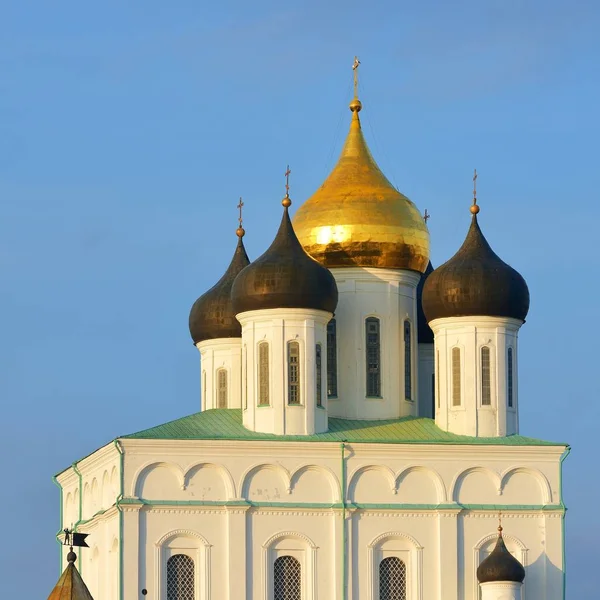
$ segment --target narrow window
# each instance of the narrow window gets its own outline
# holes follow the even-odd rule
[[[300,365],[299,363],[300,357],[299,342],[288,342],[288,404],[300,404]]]
[[[456,347],[452,349],[452,406],[461,406],[461,353],[459,348]]]
[[[431,377],[431,394],[432,392],[431,398],[432,418],[435,418],[436,407],[435,400],[435,384],[436,386],[435,377],[435,373],[433,373]]]
[[[331,318],[327,326],[327,391],[328,397],[337,397],[338,392],[337,387],[337,339],[336,320]]]
[[[379,600],[406,600],[407,594],[407,587],[406,566],[404,562],[397,557],[392,556],[384,559],[380,562],[379,569]]]
[[[320,407],[322,406],[322,349],[321,344],[317,344],[315,349],[316,383],[316,405]]]
[[[267,342],[261,342],[258,347],[259,351],[259,370],[258,377],[259,397],[258,406],[268,406],[270,402],[269,393],[269,346]]]
[[[247,389],[247,382],[248,378],[247,367],[247,348],[244,344],[243,351],[243,358],[244,380],[244,409],[247,409],[248,394]]]
[[[436,384],[437,406],[439,409],[440,407],[440,401],[441,403],[440,394],[439,383],[440,379],[438,375]],[[439,359],[439,349],[436,353],[436,361],[435,370],[436,374],[440,374],[439,373],[440,364]]]
[[[513,408],[513,349],[508,347],[508,353],[507,376],[507,387],[508,407]]]
[[[404,323],[404,367],[405,389],[405,398],[408,400],[412,400],[412,362],[411,339],[411,324],[407,319]]]
[[[491,406],[491,376],[490,355],[490,351],[489,347],[484,346],[481,349],[481,401],[482,406]]]
[[[380,353],[380,323],[379,319],[372,317],[366,318],[366,367],[367,385],[366,393],[367,397],[381,397]]]
[[[298,560],[291,556],[281,556],[275,560],[274,567],[274,592],[273,596],[274,600],[301,600],[302,596],[301,583],[301,566]]]
[[[195,600],[194,577],[194,561],[189,556],[181,554],[177,554],[170,557],[167,562],[167,600]]]
[[[227,408],[228,402],[228,388],[227,371],[224,369],[217,369],[217,408]]]

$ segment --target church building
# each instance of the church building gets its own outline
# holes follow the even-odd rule
[[[243,222],[232,237],[233,258],[221,279],[193,303],[189,319],[190,334],[200,356],[200,412],[113,440],[55,476],[61,490],[61,527],[87,532],[89,547],[80,549],[77,565],[93,600],[563,600],[565,575],[562,467],[569,446],[522,436],[519,425],[520,396],[518,335],[529,310],[529,290],[523,277],[496,254],[482,232],[485,226],[475,192],[469,213],[465,202],[465,238],[455,255],[436,269],[431,264],[427,223],[416,205],[391,184],[373,159],[362,134],[355,65],[355,93],[350,105],[350,127],[339,160],[323,184],[291,216],[289,186],[283,199],[281,224],[264,253],[252,261],[245,252]],[[75,561],[63,546],[63,564]],[[498,251],[506,240],[493,240]]]

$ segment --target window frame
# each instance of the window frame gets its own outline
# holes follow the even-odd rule
[[[381,327],[381,319],[376,316],[372,315],[365,318],[364,323],[365,323],[364,334],[365,351],[364,355],[365,359],[365,397],[368,399],[380,399],[383,397],[382,392],[382,373],[381,348],[382,344]],[[369,342],[369,336],[370,333],[377,336],[377,342]],[[374,388],[370,387],[370,376],[375,375],[375,384]],[[370,362],[376,362],[375,373],[370,372]],[[376,354],[376,361],[371,361],[369,354],[371,350]],[[369,325],[377,325],[377,331],[369,332]]]
[[[453,409],[459,409],[463,408],[462,395],[463,397],[463,378],[462,367],[463,363],[462,356],[462,348],[459,346],[455,346],[451,348],[451,360],[450,364],[451,368],[451,391],[450,404]]]
[[[283,550],[280,554],[274,557],[272,569],[273,575],[271,589],[273,599],[276,600],[276,567],[277,563],[283,559],[290,559],[296,563],[298,567],[298,585],[300,589],[299,598],[302,600],[303,596],[305,582],[304,581],[304,576],[303,561],[301,560],[292,553],[287,553]],[[291,599],[283,598],[282,600],[295,600]]]
[[[408,569],[405,561],[394,553],[387,556],[383,556],[379,561],[378,565],[377,580],[378,596],[380,600],[382,600],[381,580],[382,568],[383,564],[388,564],[392,561],[398,561],[402,566],[404,573],[404,597],[399,600],[408,600],[409,594],[409,588]],[[384,598],[383,600],[388,600]]]
[[[228,371],[225,367],[221,367],[216,370],[215,376],[216,382],[216,408],[229,408],[229,376]],[[221,383],[220,379],[223,374],[224,376],[224,406],[222,406],[222,399],[221,394],[223,390],[221,388]]]
[[[404,392],[405,400],[412,402],[414,401],[413,392],[413,382],[412,345],[412,325],[410,319],[405,319],[403,322],[403,334],[404,356]]]
[[[335,317],[328,322],[326,332],[326,347],[327,369],[327,398],[338,398],[338,389],[337,354],[338,350],[337,343],[337,322]],[[333,343],[329,344],[331,340]]]
[[[299,340],[291,340],[287,342],[286,352],[287,362],[286,376],[287,382],[287,406],[303,406],[302,392],[303,390],[302,381],[302,371],[301,350]],[[291,400],[293,390],[297,399],[294,401]],[[292,349],[296,350],[292,355]],[[297,360],[293,364],[293,359]]]
[[[257,394],[256,403],[258,407],[270,407],[270,345],[268,341],[260,341],[257,346]]]
[[[166,591],[165,598],[168,599],[169,589],[169,563],[177,557],[182,557],[188,560],[188,566],[191,566],[192,571],[191,576],[193,585],[192,596],[193,600],[195,600],[197,596],[197,568],[196,561],[188,553],[184,552],[177,552],[172,553],[166,560],[165,567],[166,567],[165,571],[166,575],[165,579],[166,581]]]
[[[491,408],[493,404],[492,400],[492,353],[489,345],[480,346],[479,356],[480,366],[479,372],[480,376],[480,384],[479,388],[480,394],[480,406],[483,408]]]

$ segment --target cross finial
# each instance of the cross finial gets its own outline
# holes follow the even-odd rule
[[[291,171],[289,165],[287,165],[286,171],[284,175],[285,175],[286,179],[286,186],[285,184],[286,193],[284,198],[282,202],[283,206],[287,208],[291,205],[291,201],[289,197],[289,177],[291,173]]]
[[[502,526],[501,512],[499,512],[498,515],[498,531],[500,536],[502,536],[503,527]]]
[[[478,176],[476,169],[474,169],[473,182],[473,201],[472,205],[470,209],[471,212],[474,216],[478,214],[480,209],[478,205],[477,204],[477,191],[476,184]]]
[[[423,217],[426,225],[428,221],[430,219],[431,215],[429,214],[427,209],[426,208]]]
[[[354,61],[352,66],[354,79],[354,97],[357,98],[358,94],[358,68],[361,63],[357,56],[354,56]]]
[[[239,214],[238,221],[239,225],[236,231],[236,233],[240,238],[244,236],[245,232],[243,228],[243,216],[242,211],[244,204],[242,197],[240,197],[237,207],[239,210]]]

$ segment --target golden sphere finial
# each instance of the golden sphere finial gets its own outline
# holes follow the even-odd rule
[[[470,210],[471,214],[476,215],[479,213],[480,209],[480,208],[477,204],[473,203],[470,208]]]
[[[289,199],[289,195],[287,195],[283,198],[282,203],[282,205],[286,208],[288,208],[292,203],[290,197]]]
[[[357,112],[358,114],[362,108],[362,104],[360,100],[356,97],[351,101],[349,107],[352,112]]]
[[[244,237],[245,233],[245,229],[242,227],[238,227],[236,230],[236,235],[240,238]]]

